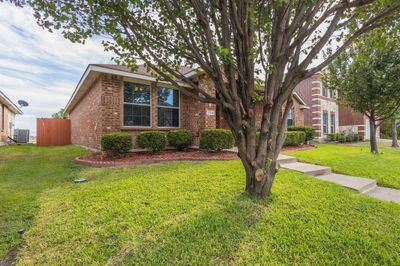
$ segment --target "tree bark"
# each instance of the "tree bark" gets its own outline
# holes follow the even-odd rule
[[[371,153],[375,154],[378,153],[378,149],[377,142],[376,134],[377,128],[376,123],[374,119],[370,118],[369,120],[370,126],[370,147]]]
[[[391,130],[392,138],[392,147],[395,148],[399,148],[398,140],[397,136],[398,132],[397,131],[397,127],[399,120],[395,118],[393,119],[392,120],[392,126]]]

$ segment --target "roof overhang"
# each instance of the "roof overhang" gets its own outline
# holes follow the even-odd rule
[[[22,115],[24,113],[6,96],[1,90],[0,93],[0,103],[5,105],[9,110],[16,114]]]
[[[65,108],[65,113],[69,114],[73,109],[76,105],[84,96],[90,89],[94,81],[102,74],[107,74],[120,76],[150,82],[155,82],[168,85],[172,85],[172,83],[165,81],[161,81],[155,77],[136,73],[128,72],[120,70],[112,69],[96,65],[88,65],[85,71],[77,85],[74,91]],[[180,82],[177,83],[183,87],[192,88],[188,84]]]
[[[300,96],[297,92],[293,92],[293,95],[296,100],[300,103],[300,109],[309,109],[309,107],[305,102]]]

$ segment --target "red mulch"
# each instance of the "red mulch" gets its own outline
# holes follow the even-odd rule
[[[153,153],[149,151],[133,152],[127,154],[123,157],[119,158],[110,158],[105,156],[100,152],[95,153],[88,155],[75,158],[75,163],[97,167],[104,167],[121,166],[143,164],[171,161],[188,160],[192,161],[196,160],[200,161],[205,160],[233,160],[238,159],[237,153],[229,151],[211,152],[193,149],[190,149],[185,151],[169,150],[165,150],[158,153]],[[309,149],[315,146],[311,145],[300,145],[302,146],[286,147],[281,150],[284,152],[289,151]]]
[[[91,166],[100,167],[120,166],[127,165],[145,164],[152,163],[167,161],[188,160],[233,160],[238,159],[237,153],[228,151],[214,152],[208,152],[194,149],[190,149],[185,151],[169,150],[160,151],[159,153],[153,153],[149,151],[133,152],[127,154],[121,158],[109,158],[105,157],[102,153],[96,153],[85,156],[82,156],[75,159],[75,162],[79,164],[83,164]]]

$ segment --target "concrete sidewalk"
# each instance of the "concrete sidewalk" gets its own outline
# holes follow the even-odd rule
[[[345,187],[351,189],[355,190],[368,195],[382,200],[400,203],[400,190],[382,187],[377,186],[376,181],[372,179],[351,176],[333,173],[331,172],[331,168],[312,164],[304,163],[299,163],[295,157],[283,155],[280,155],[278,159],[278,164],[283,168],[300,172],[306,175],[312,176],[318,179],[328,181]]]

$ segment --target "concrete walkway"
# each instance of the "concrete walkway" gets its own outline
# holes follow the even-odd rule
[[[304,163],[299,163],[295,157],[283,155],[279,155],[278,160],[278,164],[283,168],[300,172],[306,175],[312,176],[318,179],[328,181],[345,187],[351,189],[355,190],[368,195],[382,200],[400,203],[400,190],[382,187],[377,186],[376,181],[372,179],[351,176],[333,173],[331,172],[331,168],[312,164]]]

